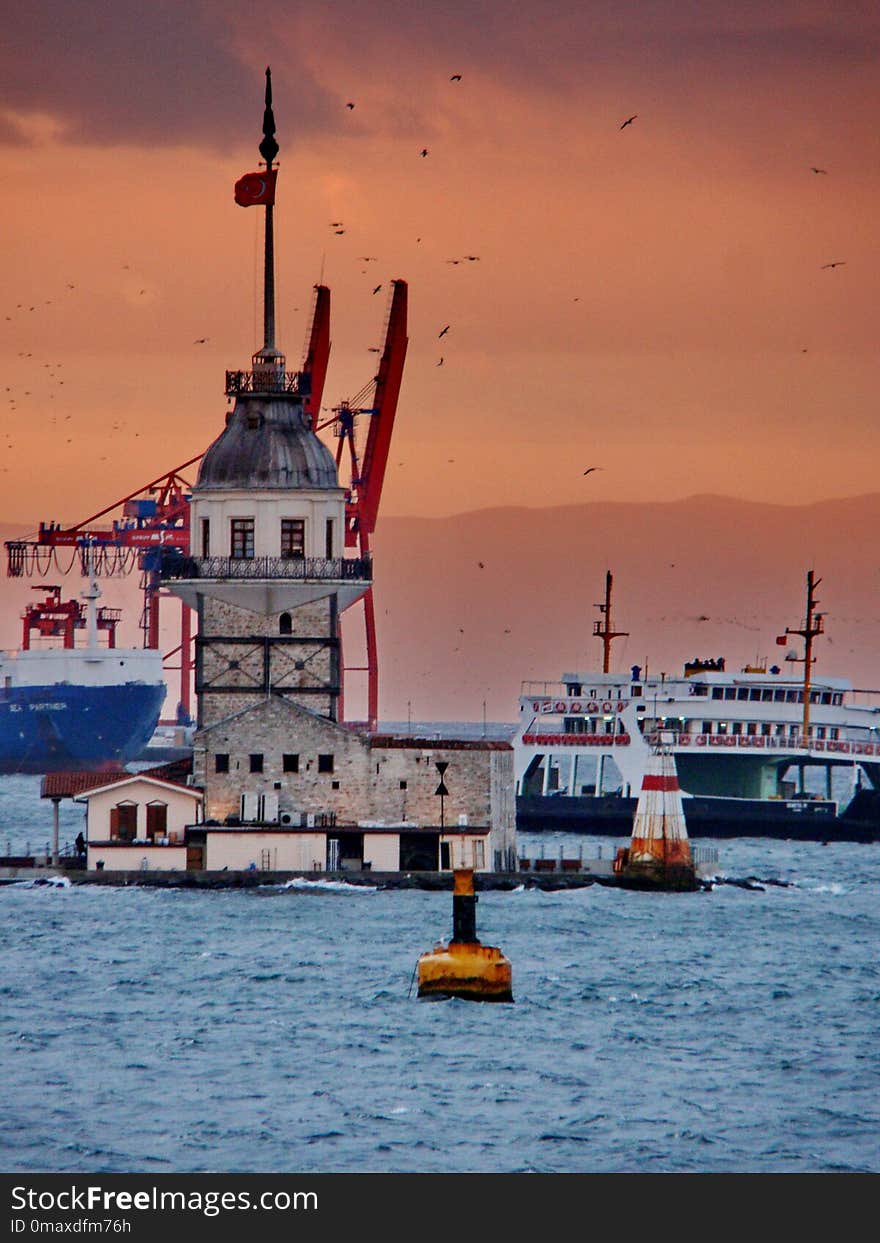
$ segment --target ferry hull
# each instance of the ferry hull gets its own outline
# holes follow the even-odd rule
[[[876,802],[851,809],[839,816],[836,803],[816,800],[768,800],[709,797],[692,797],[683,801],[688,833],[690,838],[717,839],[751,836],[789,840],[880,842],[880,807]],[[565,831],[598,836],[629,837],[638,799],[609,795],[600,797],[584,796],[516,796],[517,830],[521,832]]]
[[[0,692],[0,773],[45,773],[72,770],[98,770],[117,767],[136,757],[144,748],[156,728],[166,691],[165,684],[131,682],[105,686],[83,686],[60,683],[51,685],[15,687]]]

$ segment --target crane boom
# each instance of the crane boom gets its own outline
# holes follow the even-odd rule
[[[384,346],[377,377],[374,403],[375,413],[371,418],[360,473],[360,486],[358,492],[358,531],[369,536],[375,528],[387,464],[408,341],[407,328],[408,287],[406,281],[398,279],[392,282],[394,287]]]
[[[315,305],[309,340],[301,370],[310,376],[310,392],[304,402],[305,413],[309,416],[313,430],[316,428],[320,412],[321,400],[328,366],[331,343],[330,338],[330,289],[323,285],[315,285]]]

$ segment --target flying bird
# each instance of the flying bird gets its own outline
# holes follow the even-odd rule
[[[486,567],[482,561],[478,561],[478,566],[481,570],[482,569]]]
[[[336,235],[342,235],[346,232],[345,231],[344,229],[336,229],[335,232]]]
[[[844,265],[847,261],[837,261],[821,265],[822,269],[835,268],[835,267]]]
[[[438,366],[442,366],[444,362],[444,359],[442,355],[441,357],[436,365]]]
[[[443,337],[450,329],[450,325],[447,324],[440,332],[438,335],[438,339]]]
[[[450,81],[460,81],[462,75],[460,74],[455,74],[450,77]]]
[[[198,338],[192,343],[197,344],[202,344],[207,342],[210,338]]]
[[[815,174],[827,174],[827,170],[823,168],[813,167],[811,165],[811,171]]]
[[[379,284],[372,290],[373,296],[381,290],[382,286],[383,285]]]
[[[427,148],[423,148],[420,152],[420,156],[423,158],[427,157],[428,153],[428,149]]]
[[[596,466],[592,466],[583,472],[584,476],[585,476],[594,471],[605,469]]]
[[[622,123],[619,128],[621,130],[627,126],[632,124],[633,121],[637,118],[638,114],[634,114]]]
[[[345,105],[347,109],[352,110],[354,109],[355,105],[353,102],[349,102]]]

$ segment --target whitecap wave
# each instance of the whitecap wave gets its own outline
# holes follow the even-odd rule
[[[352,884],[345,881],[317,880],[311,880],[304,878],[294,878],[281,885],[281,889],[287,889],[306,890],[322,892],[335,892],[353,894],[361,894],[374,893],[378,891],[378,886]]]

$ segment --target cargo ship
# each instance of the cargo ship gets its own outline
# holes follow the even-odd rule
[[[779,665],[763,661],[730,671],[723,657],[688,661],[679,676],[644,675],[638,665],[621,674],[608,671],[610,639],[621,634],[610,629],[610,574],[603,616],[594,633],[606,641],[604,672],[565,672],[559,682],[523,683],[514,738],[517,826],[521,831],[558,830],[623,837],[629,833],[648,758],[661,733],[670,738],[683,796],[688,832],[692,837],[756,836],[823,841],[880,841],[880,692],[858,689],[845,679],[814,674],[813,639],[823,632],[823,615],[815,611],[817,579],[809,571],[805,622],[776,639],[789,649]],[[801,658],[789,646],[794,636],[805,640]]]
[[[120,611],[96,605],[101,593],[96,580],[90,576],[89,588],[81,594],[85,603],[63,599],[58,585],[40,588],[47,596],[24,611],[21,649],[14,654],[0,653],[0,773],[47,773],[61,771],[115,769],[141,753],[155,731],[166,692],[160,651],[115,646]],[[84,630],[86,642],[77,644],[77,635]]]

